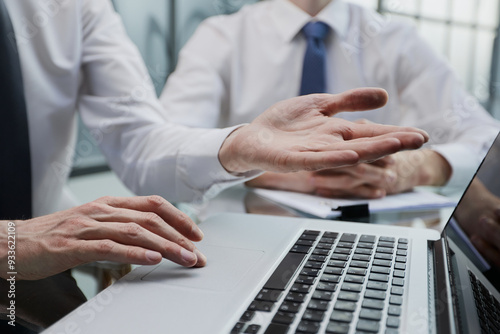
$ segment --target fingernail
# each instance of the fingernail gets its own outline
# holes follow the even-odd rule
[[[377,190],[374,192],[374,196],[377,198],[380,198],[385,196],[385,191],[383,190],[379,190],[381,189]]]
[[[207,264],[207,260],[206,256],[197,249],[195,249],[194,252],[196,255],[198,260],[197,265],[198,266],[205,266],[206,262]]]
[[[197,259],[196,255],[194,253],[187,250],[183,248],[182,248],[180,253],[182,258],[185,262],[190,264],[196,261]]]
[[[146,252],[146,256],[148,259],[149,260],[153,262],[157,262],[161,260],[162,259],[162,255],[160,253],[153,251],[147,250]]]
[[[200,240],[203,239],[204,235],[204,234],[200,228],[196,225],[195,224],[192,228],[192,233],[198,236]]]

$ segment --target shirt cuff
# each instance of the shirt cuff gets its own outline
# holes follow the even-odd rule
[[[472,152],[469,148],[457,143],[448,143],[450,144],[431,145],[431,149],[435,151],[444,157],[450,165],[452,169],[451,177],[450,178],[446,185],[441,188],[441,192],[444,194],[457,193],[458,191],[463,192],[472,179],[480,164],[484,155],[476,152]]]
[[[219,151],[226,138],[243,124],[228,128],[220,129],[210,129],[184,145],[180,150],[178,158],[177,173],[179,177],[176,183],[176,191],[180,198],[191,199],[195,202],[202,202],[214,197],[223,190],[237,184],[243,183],[262,174],[262,171],[251,171],[234,175],[228,172],[221,164],[218,157]]]

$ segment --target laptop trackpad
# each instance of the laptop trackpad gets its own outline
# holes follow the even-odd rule
[[[244,276],[254,268],[257,263],[264,255],[264,251],[208,245],[200,245],[199,249],[207,256],[208,260],[206,267],[202,268],[185,268],[166,260],[156,267],[150,272],[142,277],[141,280],[146,281],[154,281],[171,286],[178,286],[205,290],[222,291],[227,291],[235,288]]]

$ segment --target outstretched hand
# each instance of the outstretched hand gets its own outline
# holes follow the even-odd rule
[[[388,97],[385,90],[374,88],[363,88],[349,91],[337,95],[317,94],[298,97],[280,102],[271,107],[249,124],[239,128],[230,135],[223,144],[219,152],[219,158],[223,166],[230,172],[239,173],[254,170],[262,170],[276,172],[291,172],[303,170],[311,171],[357,164],[376,160],[393,153],[403,150],[420,148],[428,139],[428,135],[423,131],[415,128],[372,124],[359,124],[336,118],[329,117],[341,111],[360,111],[379,108],[386,104]]]
[[[159,263],[163,257],[186,267],[205,266],[206,257],[198,251],[192,241],[201,241],[203,234],[196,225],[186,215],[162,198],[157,196],[124,198],[105,197],[90,203],[64,211],[26,221],[0,222],[0,244],[3,255],[0,256],[0,264],[4,267],[7,263],[8,240],[7,231],[15,231],[15,265],[18,280],[33,280],[48,277],[81,264],[95,261],[106,260],[132,264],[151,265]],[[5,274],[9,270],[1,270]]]

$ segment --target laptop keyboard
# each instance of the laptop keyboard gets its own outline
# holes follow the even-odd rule
[[[230,333],[259,333],[272,334],[295,333],[399,333],[400,319],[404,302],[405,272],[407,267],[408,239],[389,237],[305,230],[281,262]],[[262,316],[270,318],[270,323],[262,324]]]
[[[489,291],[473,273],[469,269],[469,275],[472,287],[480,324],[481,328],[481,333],[500,333],[500,303]]]

